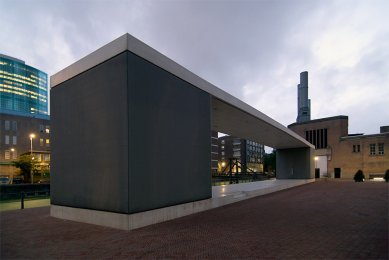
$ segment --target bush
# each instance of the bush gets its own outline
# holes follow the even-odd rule
[[[387,169],[385,173],[384,178],[386,182],[389,182],[389,169]]]
[[[362,170],[358,170],[355,174],[354,177],[355,182],[363,182],[365,178],[365,177]]]

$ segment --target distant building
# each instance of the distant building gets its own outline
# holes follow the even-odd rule
[[[50,161],[50,122],[48,114],[48,93],[47,74],[30,66],[26,65],[24,61],[0,54],[0,175],[6,175],[11,177],[14,175],[19,174],[19,170],[14,167],[12,162],[18,159],[21,154],[32,153],[34,158],[38,163],[38,167],[42,170],[48,169]],[[30,137],[33,133],[32,144],[32,152]]]
[[[228,165],[231,159],[237,159],[240,163],[240,169],[238,166],[238,172],[247,170],[257,172],[263,172],[264,149],[264,145],[263,145],[247,140],[231,136],[223,136],[218,139],[219,157],[218,172],[222,172],[226,165]]]
[[[22,116],[33,116],[37,118],[49,119],[48,114],[48,89],[47,74],[30,66],[26,65],[24,61],[4,55],[0,54],[0,113],[5,114],[10,114]]]
[[[298,114],[296,122],[299,123],[309,121],[311,118],[311,102],[309,98],[308,100],[308,73],[309,72],[305,71],[300,73],[300,84],[297,85],[298,100],[297,104],[298,104]]]
[[[389,126],[381,127],[380,133],[371,135],[357,134],[348,134],[348,116],[337,116],[335,117],[323,118],[300,123],[295,123],[288,126],[291,129],[311,143],[315,146],[316,168],[320,168],[320,175],[335,178],[345,178],[349,179],[353,177],[357,170],[362,170],[367,178],[372,178],[378,176],[383,176],[385,170],[389,169],[389,158],[388,154],[389,148]]]
[[[216,131],[212,131],[211,134],[211,172],[212,174],[216,174],[218,170],[218,161],[219,157],[218,148],[218,132]]]

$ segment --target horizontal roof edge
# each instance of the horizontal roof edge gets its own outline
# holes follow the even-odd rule
[[[107,44],[95,51],[57,73],[51,76],[50,84],[52,88],[73,77],[100,64],[109,59],[127,50],[133,53],[195,86],[224,102],[237,108],[273,126],[300,141],[305,147],[312,147],[312,145],[300,136],[273,119],[235,97],[205,80],[190,71],[144,43],[127,33]]]
[[[121,53],[127,50],[127,34],[126,34],[105,45],[93,52],[84,57],[60,71],[50,77],[50,87],[52,88],[66,81],[83,72],[88,70]]]

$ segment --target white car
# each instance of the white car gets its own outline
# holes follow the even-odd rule
[[[7,176],[0,176],[0,184],[9,184],[10,182],[10,178]]]

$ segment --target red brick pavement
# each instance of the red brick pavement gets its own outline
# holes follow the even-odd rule
[[[318,181],[318,182],[248,200],[166,222],[131,231],[124,231],[92,225],[62,220],[49,217],[49,207],[11,211],[1,213],[1,259],[21,258],[26,259],[46,259],[147,258],[214,258],[221,259],[225,258],[320,259],[388,259],[388,184],[375,182],[357,183],[349,181]]]

